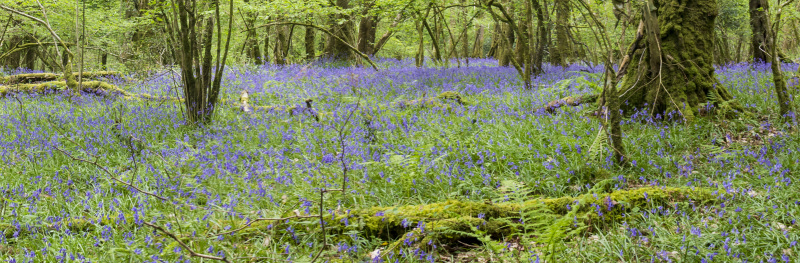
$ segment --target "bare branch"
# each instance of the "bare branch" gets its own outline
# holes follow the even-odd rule
[[[193,250],[189,247],[174,234],[157,225],[153,224],[143,221],[143,225],[144,224],[157,230],[165,234],[174,240],[182,247],[188,251],[190,256],[226,262],[231,262],[224,257],[218,257],[205,254],[198,253]]]

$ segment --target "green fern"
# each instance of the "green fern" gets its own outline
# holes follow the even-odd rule
[[[608,146],[606,133],[604,132],[604,128],[601,127],[588,151],[588,156],[590,161],[594,162],[599,161],[602,155],[603,150]]]

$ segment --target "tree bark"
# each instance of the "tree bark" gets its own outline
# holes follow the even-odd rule
[[[644,38],[646,51],[639,49],[633,57],[642,59],[638,66],[632,65],[622,81],[620,92],[621,109],[630,114],[636,109],[649,111],[652,115],[659,114],[664,118],[683,119],[691,122],[705,103],[711,102],[719,109],[724,109],[726,113],[734,114],[742,109],[725,88],[715,79],[712,52],[707,52],[714,49],[714,28],[718,8],[716,0],[698,0],[694,1],[664,0],[654,2],[650,0],[643,9],[646,31]],[[710,96],[714,101],[709,101]]]
[[[773,44],[771,38],[770,19],[768,13],[769,5],[767,0],[749,0],[750,23],[752,32],[751,46],[751,50],[754,61],[759,62],[767,62],[771,61],[769,53],[772,49]]]

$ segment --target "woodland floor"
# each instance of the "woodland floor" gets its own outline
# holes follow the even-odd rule
[[[198,129],[186,126],[176,100],[156,98],[178,96],[175,76],[166,71],[109,80],[124,91],[145,97],[115,96],[113,92],[30,94],[8,94],[0,102],[0,259],[12,262],[142,262],[213,261],[190,256],[190,251],[236,262],[407,262],[701,262],[781,262],[799,259],[800,195],[798,181],[800,138],[795,115],[780,121],[769,66],[745,64],[718,67],[717,77],[756,118],[730,120],[711,115],[689,124],[641,111],[624,120],[624,143],[633,165],[626,168],[612,166],[592,103],[546,111],[544,107],[553,100],[596,93],[602,67],[550,67],[534,81],[534,90],[524,90],[513,68],[496,67],[493,60],[472,60],[469,68],[413,67],[413,61],[382,60],[380,73],[368,68],[340,68],[317,65],[238,67],[226,70],[223,98],[212,124]],[[241,90],[248,91],[253,112],[242,112],[239,102]],[[797,72],[797,65],[785,64],[785,72]],[[326,229],[319,227],[321,211]]]

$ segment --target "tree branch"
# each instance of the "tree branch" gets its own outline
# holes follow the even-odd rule
[[[375,71],[379,71],[378,67],[374,63],[367,55],[361,52],[356,48],[351,45],[338,36],[337,36],[328,30],[318,26],[310,24],[293,22],[273,22],[275,23],[270,23],[253,28],[249,30],[254,30],[259,28],[277,25],[295,25],[302,26],[315,29],[320,31],[330,36],[335,38],[346,45],[350,49],[366,60],[372,67]],[[246,30],[241,32],[248,31]]]

